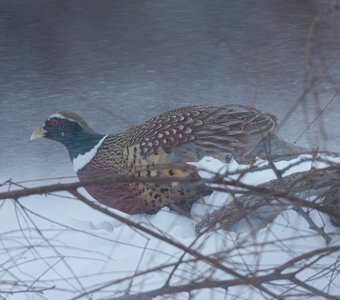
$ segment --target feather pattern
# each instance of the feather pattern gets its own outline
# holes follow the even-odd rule
[[[271,134],[276,126],[276,119],[273,115],[261,112],[253,108],[244,106],[192,106],[167,112],[151,119],[140,126],[135,127],[130,130],[133,137],[130,142],[131,145],[140,144],[142,153],[146,155],[157,153],[161,148],[166,149],[176,148],[186,143],[191,143],[204,148],[208,151],[217,146],[220,152],[224,150],[230,156],[240,156],[256,146],[261,139]]]
[[[109,178],[112,174],[123,173],[140,177],[191,177],[199,180],[195,167],[186,163],[200,160],[203,156],[210,155],[222,160],[229,159],[233,157],[240,162],[250,159],[254,159],[262,150],[261,141],[268,137],[275,136],[274,131],[276,124],[276,119],[273,115],[261,112],[251,107],[233,105],[217,106],[205,106],[201,105],[181,108],[164,113],[149,120],[122,133],[105,136],[94,132],[81,117],[74,113],[62,112],[51,115],[43,127],[34,132],[33,138],[43,133],[47,137],[62,143],[68,148],[71,157],[75,162],[79,162],[79,158],[90,158],[82,160],[77,171],[80,180],[95,178]],[[87,191],[96,199],[106,205],[130,214],[139,213],[154,213],[164,206],[174,206],[188,210],[193,202],[208,191],[204,188],[183,183],[169,184],[157,184],[151,183],[132,183],[86,186]]]

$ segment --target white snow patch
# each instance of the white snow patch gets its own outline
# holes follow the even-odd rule
[[[1,279],[10,281],[14,278],[41,286],[52,287],[57,283],[57,289],[53,288],[44,291],[45,299],[69,299],[82,293],[83,289],[90,291],[104,283],[128,277],[152,268],[160,268],[159,272],[148,273],[133,280],[124,280],[118,284],[110,285],[91,294],[92,299],[100,299],[123,295],[123,291],[131,284],[131,291],[135,293],[154,289],[164,285],[173,267],[162,270],[162,266],[171,263],[175,263],[183,256],[183,251],[159,239],[154,238],[88,207],[79,201],[48,195],[48,199],[44,196],[32,196],[20,199],[20,203],[29,209],[30,219],[17,212],[22,209],[7,200],[0,210],[0,219],[3,220],[0,232],[5,250],[2,254],[4,271]],[[211,257],[217,257],[227,266],[236,270],[246,276],[259,269],[266,274],[266,269],[277,266],[299,255],[325,246],[325,240],[318,234],[293,210],[287,210],[279,215],[271,224],[261,230],[254,232],[252,224],[241,222],[234,228],[235,232],[216,231],[207,233],[198,238],[195,233],[195,223],[210,212],[227,203],[231,197],[228,193],[216,192],[195,203],[191,211],[193,219],[183,216],[164,208],[154,215],[139,215],[129,216],[116,210],[111,210],[149,229]],[[197,261],[184,263],[190,256],[186,254],[179,269],[173,274],[172,285],[211,278],[230,279],[230,275],[220,271],[208,264]],[[329,285],[329,291],[334,295],[340,295],[340,288],[326,271],[323,276],[317,276],[320,271],[336,264],[338,260],[338,253],[333,253],[318,261],[317,269],[312,266],[299,274],[300,281],[308,280],[313,287],[325,290]],[[228,172],[227,180],[239,178],[237,173],[252,166],[240,165],[235,161],[225,164],[213,158],[206,157],[195,164],[200,170],[201,175],[212,179],[211,172]],[[334,227],[327,216],[313,210],[310,215],[317,225],[321,226],[332,239],[331,246],[340,245],[339,229]],[[340,158],[332,158],[321,156],[318,162],[304,162],[288,170],[284,175],[303,171],[313,167],[326,167],[332,163],[340,163]],[[256,185],[274,179],[276,175],[269,169],[247,173],[242,179],[245,183]],[[246,299],[265,299],[261,293],[246,286],[228,288],[229,295],[241,295]],[[195,292],[195,300],[216,299],[226,299],[222,289],[207,289]],[[301,156],[296,160],[276,162],[277,169],[282,169],[299,160],[313,159],[311,156]],[[30,299],[23,293],[14,295],[15,299]],[[262,167],[267,165],[267,161],[257,160],[255,164]],[[187,294],[178,294],[175,299],[187,299]],[[278,293],[282,293],[282,286],[276,287],[271,288]],[[13,257],[20,257],[20,263],[13,261]],[[39,298],[38,294],[32,293],[32,299]],[[27,247],[26,255],[22,255],[23,247]],[[68,196],[68,193],[58,193],[59,196]],[[86,191],[82,190],[83,195],[90,198]],[[36,225],[40,231],[33,230]]]
[[[237,163],[237,161],[233,159],[227,164],[220,161],[212,157],[206,156],[198,162],[189,162],[188,164],[195,165],[200,176],[205,179],[211,179],[217,174],[221,176],[225,176],[225,180],[238,180],[243,183],[247,184],[256,185],[264,183],[277,178],[276,175],[270,166],[268,161],[259,158],[258,157],[253,165],[245,165]],[[316,169],[320,169],[328,167],[332,165],[340,163],[340,157],[333,157],[323,154],[318,154],[317,156],[307,155],[303,154],[296,158],[289,160],[285,160],[274,162],[275,167],[280,171],[286,169],[283,176],[287,176],[294,173],[307,171],[313,168]],[[263,168],[260,170],[257,168]]]
[[[88,163],[91,161],[96,154],[98,149],[102,144],[106,138],[107,136],[106,134],[98,143],[98,144],[94,146],[91,150],[83,154],[79,154],[77,157],[72,160],[74,170],[77,172],[81,169]]]
[[[247,165],[239,164],[233,159],[227,164],[211,157],[204,157],[198,162],[190,162],[189,164],[195,165],[200,176],[205,179],[213,179],[216,174],[223,176],[226,181],[233,182],[238,182],[252,186],[256,186],[272,180],[277,179],[276,174],[269,165],[268,161],[257,158],[253,165]],[[308,155],[300,155],[299,157],[289,160],[279,161],[274,163],[275,167],[280,171],[285,170],[283,174],[284,177],[294,173],[307,171],[313,168],[320,169],[328,167],[335,164],[340,164],[340,158],[322,154],[316,156]],[[266,224],[266,219],[272,219],[283,210],[282,205],[287,208],[291,202],[279,202],[274,202],[268,206],[264,206],[232,226],[229,230],[238,233],[247,233],[251,231],[257,231]],[[202,200],[194,203],[190,214],[198,221],[204,219],[206,215],[211,213],[221,207],[230,203],[234,199],[228,192],[214,191],[211,195],[206,197]],[[244,188],[228,185],[228,190],[240,191],[244,190]],[[210,183],[206,185],[213,187],[219,187],[219,185]],[[236,196],[243,196],[237,192]]]

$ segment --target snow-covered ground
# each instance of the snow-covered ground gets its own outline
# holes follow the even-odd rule
[[[111,299],[121,296],[127,291],[131,294],[148,291],[162,287],[169,277],[176,263],[181,259],[183,260],[171,277],[170,286],[206,280],[228,280],[236,277],[218,267],[198,259],[188,254],[184,254],[183,250],[133,227],[124,224],[88,207],[79,200],[70,199],[69,194],[63,192],[44,196],[32,196],[20,198],[18,202],[11,200],[2,201],[0,209],[1,229],[0,238],[0,285],[0,299],[96,299]],[[190,248],[211,259],[215,259],[225,267],[245,276],[255,273],[264,275],[274,268],[297,256],[326,246],[325,241],[320,235],[311,229],[305,220],[289,207],[279,214],[272,223],[256,232],[242,221],[229,232],[218,229],[196,237],[195,226],[204,215],[231,200],[227,193],[215,192],[211,195],[193,205],[191,213],[194,219],[179,215],[165,208],[154,215],[140,215],[128,216],[113,210],[112,211],[165,237]],[[295,265],[287,268],[287,272],[300,267],[305,269],[298,274],[297,278],[326,293],[340,295],[339,274],[339,251],[324,256],[308,267],[306,263],[313,260],[303,260]],[[191,294],[195,299],[271,299],[270,295],[248,286],[241,285],[225,289],[221,288],[196,290]],[[226,165],[212,158],[207,157],[196,164],[202,177],[209,177],[212,172],[228,172],[227,180],[236,179],[238,171],[249,168],[234,161]],[[330,223],[328,216],[316,211],[311,211],[310,216],[318,226],[322,227],[332,240],[329,246],[340,246],[340,231]],[[308,170],[312,167],[321,168],[340,163],[340,158],[328,158],[329,162],[311,162],[311,156],[301,156],[302,163],[288,170],[284,175]],[[274,172],[269,169],[259,172],[249,172],[241,179],[244,183],[257,185],[275,178]],[[282,279],[262,286],[281,296],[298,293]],[[276,163],[277,168],[281,169],[297,162],[296,160]],[[189,293],[179,293],[171,299],[189,299]],[[257,160],[256,164],[260,167],[267,165],[265,161]],[[1,191],[8,189],[10,185],[4,184]],[[321,299],[316,296],[312,299]]]

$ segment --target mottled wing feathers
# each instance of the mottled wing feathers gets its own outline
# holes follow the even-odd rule
[[[161,149],[167,150],[176,147],[180,145],[189,143],[207,154],[210,152],[222,152],[233,155],[240,152],[244,153],[256,146],[259,141],[273,131],[276,125],[276,119],[273,115],[262,113],[254,108],[243,106],[193,106],[171,111],[160,115],[131,130],[133,137],[131,140],[131,145],[139,144],[142,154],[146,155],[155,154]]]
[[[200,120],[193,117],[200,114],[196,111],[190,110],[187,108],[176,110],[165,113],[155,117],[141,125],[133,128],[132,130],[134,137],[131,142],[133,144],[140,144],[142,152],[146,154],[154,153],[157,148],[168,148],[175,147],[182,143],[190,142],[194,140],[193,129],[201,124]]]

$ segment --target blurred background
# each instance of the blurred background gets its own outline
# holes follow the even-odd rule
[[[66,149],[61,145],[48,140],[29,141],[31,133],[52,113],[58,111],[72,111],[81,114],[93,128],[102,133],[112,133],[121,131],[168,110],[188,105],[203,104],[246,104],[277,115],[280,121],[279,134],[286,139],[299,145],[340,151],[340,95],[339,91],[340,69],[340,10],[338,1],[297,0],[212,0],[100,0],[37,0],[33,1],[11,0],[0,0],[0,126],[1,130],[0,175],[1,182],[11,178],[15,180],[74,175]]]

